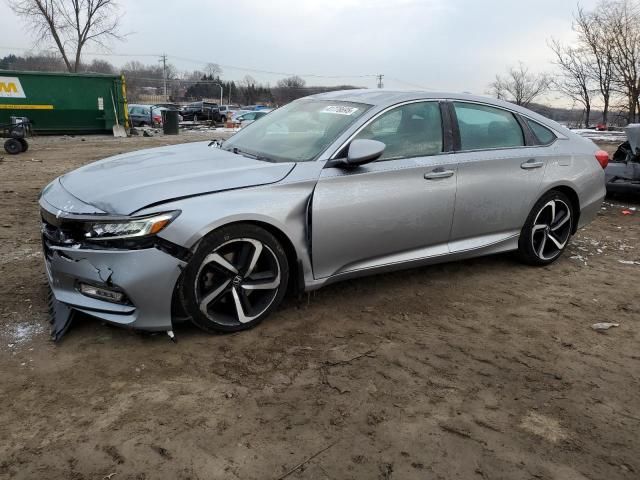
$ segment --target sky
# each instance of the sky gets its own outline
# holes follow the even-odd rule
[[[223,67],[223,78],[238,80],[248,74],[259,81],[273,84],[288,74],[299,74],[310,85],[350,84],[372,88],[376,86],[375,74],[384,74],[384,87],[396,89],[424,88],[430,90],[485,94],[495,75],[522,61],[533,71],[553,73],[552,55],[547,42],[552,37],[569,43],[574,37],[571,29],[572,15],[577,5],[575,0],[537,0],[533,2],[518,0],[317,0],[183,0],[177,2],[162,0],[120,0],[121,31],[127,34],[124,41],[111,43],[109,53],[94,46],[87,46],[87,52],[103,53],[99,56],[85,55],[85,60],[104,58],[119,66],[132,59],[154,64],[163,52],[178,70],[203,70],[206,63],[218,63]],[[34,47],[33,39],[22,21],[10,11],[8,0],[0,0],[0,55],[24,53]],[[589,10],[598,0],[582,0],[580,4]],[[567,103],[553,95],[547,100],[556,104]]]

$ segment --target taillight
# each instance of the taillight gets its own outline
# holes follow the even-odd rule
[[[600,150],[595,153],[595,157],[603,169],[604,169],[608,166],[609,160],[609,155],[606,151]]]

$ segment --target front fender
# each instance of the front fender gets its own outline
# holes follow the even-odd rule
[[[209,233],[223,226],[231,223],[246,222],[263,223],[279,231],[288,238],[296,252],[298,259],[302,262],[305,275],[311,275],[311,265],[307,231],[307,210],[316,180],[288,184],[271,185],[231,191],[186,199],[162,205],[164,211],[178,209],[182,212],[159,236],[173,243],[192,250],[197,247],[198,242]]]

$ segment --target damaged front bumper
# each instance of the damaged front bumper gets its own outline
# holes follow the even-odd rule
[[[155,248],[139,250],[91,250],[54,246],[46,246],[45,251],[46,270],[52,294],[50,301],[50,309],[52,316],[52,338],[57,341],[65,334],[76,312],[81,312],[113,324],[149,331],[172,331],[172,301],[174,289],[185,262]],[[119,303],[94,298],[81,293],[80,288],[81,284],[90,285],[124,293],[126,301]]]
[[[76,313],[81,312],[113,324],[149,331],[172,331],[172,301],[175,287],[186,263],[185,252],[181,248],[160,239],[147,239],[146,243],[138,243],[124,246],[93,245],[83,242],[77,230],[86,216],[107,215],[69,195],[60,185],[58,181],[54,181],[45,190],[40,199],[42,222],[42,237],[46,272],[50,288],[49,307],[52,326],[52,337],[56,342],[66,333]],[[87,291],[87,287],[114,294],[111,298],[98,298]]]

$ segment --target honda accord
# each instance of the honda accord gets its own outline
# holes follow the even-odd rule
[[[118,325],[172,334],[174,321],[188,319],[206,331],[230,332],[254,327],[276,308],[288,290],[309,291],[337,281],[358,276],[514,250],[529,265],[547,265],[558,259],[575,231],[594,219],[605,194],[604,171],[609,157],[592,143],[554,122],[521,107],[497,100],[467,95],[375,90],[351,90],[314,95],[292,102],[242,130],[221,144],[202,142],[156,148],[119,155],[85,166],[52,181],[41,193],[42,236],[49,284],[53,339],[61,338],[78,312]]]

